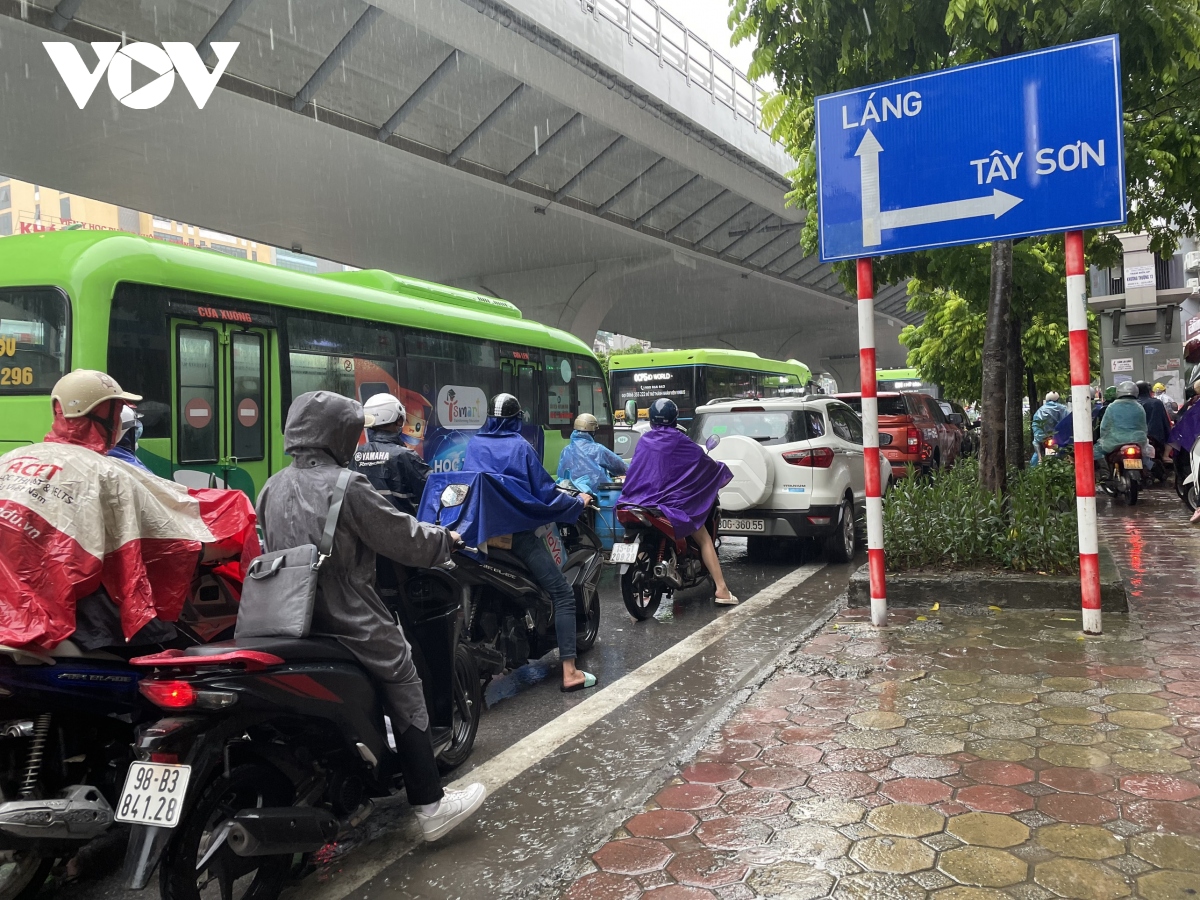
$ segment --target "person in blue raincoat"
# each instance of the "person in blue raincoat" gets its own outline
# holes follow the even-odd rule
[[[462,471],[508,476],[510,489],[514,482],[527,493],[527,507],[551,513],[542,524],[575,520],[592,498],[586,491],[578,499],[563,492],[543,466],[538,453],[521,434],[523,417],[519,399],[510,394],[500,393],[489,402],[489,415],[482,428],[470,439],[464,455]],[[596,676],[577,668],[577,623],[575,595],[537,530],[525,530],[512,533],[512,550],[525,564],[533,577],[550,595],[554,602],[556,636],[562,668],[562,691],[571,692],[596,686]]]
[[[593,414],[583,413],[576,418],[570,442],[561,455],[556,476],[560,482],[568,481],[578,490],[594,496],[601,485],[625,474],[627,466],[624,460],[614,452],[595,441],[594,434],[599,428],[598,420]]]
[[[142,418],[133,407],[126,406],[122,408],[120,424],[121,435],[118,441],[106,454],[110,457],[120,460],[145,471],[150,471],[148,467],[139,459],[136,453],[138,447],[138,443],[143,431]]]
[[[1054,435],[1055,429],[1059,423],[1068,413],[1067,407],[1060,402],[1060,395],[1055,391],[1046,393],[1043,405],[1033,414],[1031,423],[1034,448],[1034,452],[1030,464],[1036,466],[1043,456],[1045,441]]]

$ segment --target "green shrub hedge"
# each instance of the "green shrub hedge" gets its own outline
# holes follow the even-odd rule
[[[1054,573],[1078,572],[1077,521],[1073,467],[1057,461],[1009,474],[1009,495],[1003,499],[980,486],[977,460],[967,459],[929,478],[908,478],[897,482],[885,504],[885,547],[888,570],[993,568]]]

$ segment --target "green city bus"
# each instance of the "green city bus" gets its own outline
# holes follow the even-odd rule
[[[518,395],[526,412],[525,434],[553,471],[577,413],[590,411],[602,423],[600,437],[611,446],[612,421],[603,374],[591,349],[572,335],[523,319],[519,310],[506,301],[372,269],[312,275],[128,234],[73,231],[8,237],[0,245],[0,453],[43,439],[52,421],[50,389],[72,367],[106,370],[126,389],[141,395],[144,431],[139,455],[154,472],[190,486],[227,485],[255,496],[269,474],[287,465],[281,432],[292,397],[321,388],[364,400],[384,390],[398,395],[409,411],[404,440],[437,470],[460,469],[465,443],[486,418],[487,398],[502,390]]]
[[[696,350],[671,350],[629,355],[613,355],[609,361],[609,373],[614,407],[621,411],[628,400],[637,400],[640,414],[657,398],[666,397],[678,404],[680,420],[691,420],[696,407],[718,399],[760,398],[804,394],[812,378],[810,368],[796,360],[780,361],[763,358],[754,353],[732,350],[700,349]]]
[[[906,368],[904,369],[876,369],[877,391],[882,392],[903,391],[929,394],[935,398],[940,398],[940,387],[933,383],[924,381],[916,368]]]

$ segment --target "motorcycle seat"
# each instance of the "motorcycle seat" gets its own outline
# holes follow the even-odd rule
[[[218,656],[234,650],[251,650],[272,654],[288,662],[321,661],[357,662],[356,658],[351,651],[334,638],[314,637],[300,639],[281,637],[256,637],[192,647],[185,651],[185,656]]]

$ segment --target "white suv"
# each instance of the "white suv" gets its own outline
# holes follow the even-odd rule
[[[710,456],[726,463],[735,477],[720,493],[722,513],[718,534],[748,536],[751,556],[764,556],[773,538],[822,537],[825,554],[831,561],[846,562],[853,557],[857,544],[857,524],[865,515],[865,485],[861,419],[851,407],[833,397],[812,395],[800,398],[718,401],[697,408],[688,433],[701,445],[710,435],[719,435],[721,440]],[[885,488],[892,483],[891,465],[881,453],[881,483]]]

